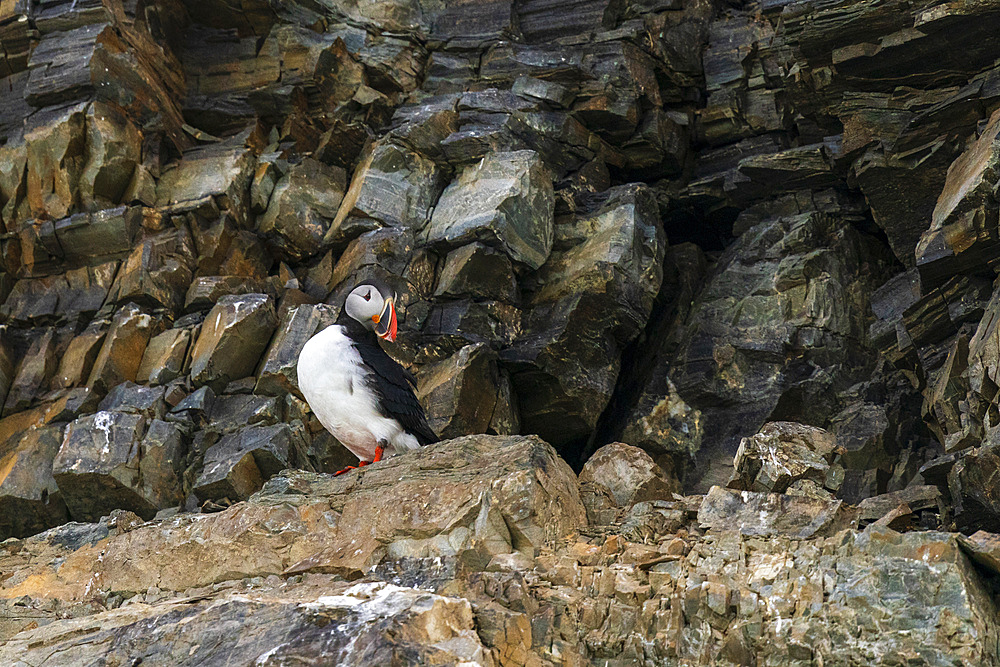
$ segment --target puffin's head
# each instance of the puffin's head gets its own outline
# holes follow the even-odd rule
[[[353,289],[346,299],[344,309],[349,316],[370,330],[374,330],[378,336],[391,342],[395,340],[397,332],[397,318],[394,306],[395,296],[387,286],[379,286],[369,283],[364,283]]]

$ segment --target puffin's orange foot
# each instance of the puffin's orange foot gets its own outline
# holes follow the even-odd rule
[[[384,446],[380,444],[375,447],[374,457],[372,461],[359,461],[358,466],[349,466],[346,468],[335,473],[334,476],[338,476],[347,472],[381,461],[384,454]]]
[[[363,461],[359,461],[358,466],[349,466],[346,468],[335,473],[334,472],[334,476],[338,476],[342,474],[346,473],[352,470],[361,469],[359,468],[369,465],[373,462]]]

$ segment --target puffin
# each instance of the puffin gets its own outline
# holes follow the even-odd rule
[[[359,459],[358,465],[345,468],[335,476],[377,462],[390,452],[394,454],[437,442],[439,438],[428,425],[424,411],[414,394],[415,377],[385,352],[379,343],[379,338],[393,343],[397,335],[396,294],[379,281],[369,281],[355,287],[347,296],[336,322],[310,338],[302,348],[297,361],[297,372],[299,388],[311,409],[323,426]]]

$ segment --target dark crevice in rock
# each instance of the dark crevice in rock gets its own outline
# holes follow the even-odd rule
[[[707,209],[692,205],[672,207],[663,217],[664,229],[671,246],[686,242],[694,243],[707,252],[724,250],[733,240],[733,225],[741,210],[730,205]]]

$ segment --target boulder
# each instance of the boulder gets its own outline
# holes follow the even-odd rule
[[[745,535],[769,536],[782,535],[802,539],[817,536],[829,536],[856,523],[857,517],[839,500],[725,489],[716,486],[711,488],[698,511],[698,521],[702,526],[720,531],[735,530]]]
[[[992,295],[985,306],[983,316],[973,335],[966,334],[958,336],[948,350],[929,401],[942,442],[948,452],[958,452],[983,443],[995,442],[999,422],[993,409],[997,393],[997,381],[1000,377],[1000,351],[996,346],[1000,337],[997,316],[1000,311],[1000,290],[994,288]]]
[[[80,415],[92,413],[96,410],[100,397],[88,387],[78,387],[67,391],[46,406],[46,419],[52,422],[64,422],[74,420]]]
[[[467,344],[484,343],[507,347],[523,332],[524,312],[516,306],[496,301],[476,301],[470,298],[464,298],[459,300],[440,300],[430,305],[423,318],[422,333],[428,336],[432,336],[435,341],[435,347],[441,351],[456,351]],[[507,357],[510,353],[501,349],[501,357]]]
[[[0,210],[0,220],[11,226],[31,218],[32,214],[26,196],[25,180],[26,181],[25,167],[27,159],[27,147],[23,135],[17,132],[4,147],[0,148],[0,200],[6,200],[4,205]],[[15,109],[11,117],[3,114],[4,124],[13,123],[19,129],[24,117],[23,112],[27,109]],[[17,105],[23,105],[23,99],[19,100],[17,95],[10,95],[11,101]],[[19,77],[23,85],[25,75],[21,73]],[[4,131],[7,137],[7,127],[0,127],[0,131]],[[7,82],[12,83],[13,77],[8,77]]]
[[[367,272],[382,272],[382,275],[400,276],[408,273],[408,269],[418,252],[416,248],[416,238],[411,230],[404,228],[380,228],[363,234],[349,244],[335,264],[329,282],[328,288],[336,288],[335,294],[329,295],[328,301],[339,305],[339,299],[346,298],[346,294],[358,284],[358,280]],[[414,299],[420,295],[422,285],[414,285],[414,293],[404,292],[398,295],[403,299]]]
[[[456,107],[458,95],[445,95],[432,97],[417,103],[401,105],[393,114],[390,136],[413,146],[418,153],[433,158],[439,158],[441,154],[441,144],[443,140],[458,130],[459,115]],[[435,61],[442,58],[447,62],[462,63],[461,57],[453,59],[449,56],[440,53],[431,55],[429,71],[433,71]]]
[[[196,277],[224,276],[263,281],[275,259],[267,250],[261,238],[249,230],[243,229],[228,215],[222,215],[213,201],[194,213],[185,215],[198,253],[195,273]]]
[[[0,541],[13,537],[25,537],[66,522],[69,518],[64,499],[52,475],[52,464],[62,443],[62,425],[55,425],[26,431],[14,444],[13,448],[4,448],[6,452],[0,459],[0,468],[3,472],[3,477],[0,481]]]
[[[191,354],[190,377],[196,385],[209,385],[219,392],[230,381],[252,375],[277,325],[274,309],[270,298],[263,294],[225,296],[210,310],[192,347]]]
[[[101,411],[94,414],[79,418],[68,426],[60,448],[53,462],[53,475],[72,517],[77,520],[94,521],[116,509],[127,509],[148,519],[153,517],[159,508],[141,493],[142,480],[140,471],[141,445],[147,426],[147,419],[140,414]]]
[[[227,498],[232,501],[245,499],[260,489],[263,483],[285,468],[308,467],[306,459],[306,447],[301,425],[290,427],[286,423],[273,426],[249,426],[225,435],[205,452],[202,470],[193,485],[193,491],[201,501]]]
[[[478,241],[507,253],[513,261],[537,270],[545,261],[551,251],[554,200],[550,175],[537,154],[531,150],[490,154],[478,163],[463,170],[457,179],[444,189],[425,232],[427,242],[438,246],[452,247]]]
[[[200,428],[205,427],[217,396],[210,386],[203,386],[183,397],[171,410],[171,418],[175,418],[182,422],[188,422]]]
[[[275,185],[266,210],[258,220],[258,232],[267,238],[285,258],[297,261],[313,256],[324,250],[324,239],[332,229],[346,189],[346,176],[343,168],[330,166],[311,158],[305,158],[298,164],[291,167]],[[335,239],[342,242],[347,240]]]
[[[641,395],[621,434],[621,441],[640,447],[658,458],[668,456],[682,465],[689,463],[700,448],[703,428],[700,411],[690,406],[681,398],[669,376],[665,373],[659,380],[666,385],[662,398],[649,387]],[[652,403],[647,410],[646,403]]]
[[[81,174],[80,195],[82,207],[90,211],[113,207],[124,202],[126,196],[138,197],[147,196],[147,205],[153,205],[155,192],[139,192],[141,186],[133,185],[133,178],[141,178],[144,169],[141,158],[142,144],[142,134],[139,128],[118,108],[102,102],[96,102],[90,106],[86,117],[87,159]],[[152,178],[146,174],[151,189],[153,184]]]
[[[897,491],[866,498],[858,504],[859,518],[862,524],[881,520],[901,506],[905,508],[905,515],[914,514],[928,510],[940,515],[942,504],[942,493],[936,486],[928,485],[915,485]]]
[[[40,106],[63,104],[68,101],[98,97],[129,113],[140,126],[156,124],[180,149],[187,144],[181,130],[183,122],[179,101],[183,96],[184,85],[174,71],[181,66],[169,46],[154,39],[160,33],[132,9],[105,10],[91,6],[83,8],[58,3],[54,8],[46,7],[41,16],[41,38],[29,61],[31,73],[24,97],[32,104]],[[169,11],[157,11],[150,20],[152,26],[164,24],[172,29],[174,20]]]
[[[955,146],[936,137],[927,145],[912,147],[901,141],[900,149],[886,151],[884,146],[871,147],[854,164],[854,171],[858,185],[870,204],[874,220],[886,233],[894,254],[905,267],[915,267],[917,260],[917,247],[922,237],[928,230],[927,220],[932,219],[937,199],[945,182],[947,172],[956,155]],[[868,139],[876,129],[865,127],[856,130]],[[917,152],[923,153],[920,160],[915,161],[910,158]],[[898,188],[899,182],[907,182],[908,188]],[[849,124],[844,128],[848,143],[849,139]],[[854,117],[868,115],[860,112]]]
[[[823,429],[790,422],[772,422],[764,425],[756,435],[742,439],[734,460],[734,473],[728,487],[733,489],[763,492],[785,493],[791,485],[801,480],[809,480],[825,485],[835,453],[836,441],[834,436]]]
[[[680,488],[676,479],[671,479],[642,449],[621,443],[612,443],[599,449],[588,459],[579,476],[580,485],[592,485],[602,487],[608,491],[617,507],[626,509],[637,503],[655,500],[672,500],[674,492],[679,492]]]
[[[145,436],[142,441],[142,455],[138,465],[141,478],[139,490],[143,497],[158,509],[165,509],[182,505],[184,501],[184,491],[183,476],[187,452],[187,439],[182,431],[177,425],[158,419],[153,419],[149,423]]]

